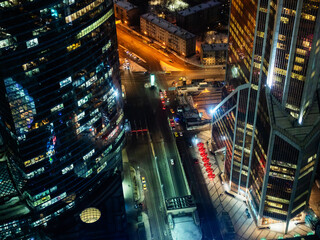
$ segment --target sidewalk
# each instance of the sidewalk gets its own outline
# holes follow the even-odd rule
[[[220,162],[223,155],[218,156],[218,161],[220,168],[218,166],[216,160],[214,156],[208,152],[208,158],[209,158],[215,173],[217,177],[213,181],[208,179],[206,171],[201,160],[200,165],[203,175],[206,180],[207,185],[211,198],[212,203],[217,211],[217,214],[221,213],[223,210],[228,212],[233,224],[236,234],[236,239],[242,240],[265,239],[278,239],[278,237],[289,238],[299,234],[301,236],[307,235],[307,233],[313,231],[304,224],[296,225],[289,233],[284,235],[283,233],[270,230],[271,229],[259,229],[254,222],[253,218],[248,218],[245,211],[247,207],[245,202],[239,197],[235,193],[231,193],[236,196],[234,197],[225,194],[226,189],[228,192],[227,185],[223,184],[218,176],[221,174],[221,167],[223,167],[223,163]],[[206,142],[211,138],[210,131],[201,131],[197,136],[200,142],[204,143],[207,150]],[[195,147],[194,152],[194,156],[200,159],[199,152]]]
[[[135,240],[144,240],[139,238],[137,234],[138,226],[139,223],[143,222],[145,227],[146,239],[151,239],[151,234],[149,220],[148,215],[144,212],[137,209],[133,206],[142,202],[143,202],[144,198],[143,192],[141,190],[142,188],[140,178],[140,172],[135,170],[130,164],[128,158],[126,149],[125,148],[122,150],[123,164],[123,171],[124,175],[122,183],[124,196],[127,219],[129,227],[128,227],[130,234],[130,239]],[[141,212],[142,217],[140,222],[138,220],[138,213]]]

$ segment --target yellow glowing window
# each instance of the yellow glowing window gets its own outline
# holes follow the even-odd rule
[[[303,41],[302,45],[305,47],[309,48],[311,45],[312,44],[308,41]]]
[[[295,60],[295,62],[302,64],[304,63],[304,59],[299,57],[296,57]]]
[[[278,39],[282,41],[285,41],[286,40],[286,36],[281,34],[279,34]]]
[[[265,207],[265,210],[269,212],[273,212],[278,213],[284,215],[288,214],[287,213],[287,211],[285,211],[273,208],[269,207]]]
[[[75,20],[88,12],[98,6],[105,1],[103,0],[96,0],[96,1],[90,4],[74,13],[65,17],[66,24],[67,23],[68,23]]]
[[[268,201],[266,201],[268,205],[274,207],[281,208],[284,206],[281,204]]]
[[[292,72],[291,75],[291,77],[297,79],[301,81],[304,81],[305,79],[305,77],[303,76]]]
[[[304,13],[301,14],[302,18],[307,19],[305,20],[315,21],[316,17],[312,15]]]
[[[306,50],[300,49],[301,48],[297,48],[296,51],[297,54],[302,55],[306,55]]]
[[[295,15],[296,11],[291,9],[285,8],[284,7],[282,12],[285,14],[293,16]]]
[[[287,71],[279,68],[275,68],[275,73],[285,76],[286,76]]]
[[[277,44],[277,48],[280,49],[285,50],[286,49],[286,45],[278,42]]]
[[[77,34],[77,39],[79,39],[93,31],[101,25],[106,21],[113,15],[113,9],[112,9],[108,11],[108,12],[95,22],[84,29]]]
[[[75,43],[68,46],[67,49],[68,51],[72,51],[81,46],[80,40],[78,43]]]
[[[296,71],[302,71],[302,67],[297,65],[294,65],[294,66],[293,70]]]
[[[281,17],[280,21],[286,24],[288,24],[289,20],[287,17]]]
[[[267,9],[265,8],[260,7],[260,11],[263,12],[267,13]]]
[[[279,76],[274,76],[275,81],[280,82],[282,82],[282,78]]]
[[[257,36],[261,37],[262,39],[264,36],[264,32],[257,31]]]

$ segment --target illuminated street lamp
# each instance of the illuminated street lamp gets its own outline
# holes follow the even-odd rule
[[[156,75],[152,74],[150,76],[150,81],[151,87],[155,86],[155,76]]]

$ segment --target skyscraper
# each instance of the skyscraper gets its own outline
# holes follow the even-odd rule
[[[112,0],[79,1],[71,0],[34,1],[28,0],[14,1],[0,1],[0,141],[1,147],[0,170],[0,238],[11,237],[18,240],[21,235],[30,236],[43,226],[51,227],[51,223],[59,221],[74,224],[74,218],[79,219],[79,212],[87,207],[95,206],[121,189],[121,173],[122,166],[121,149],[124,143],[123,117],[116,35]]]
[[[304,218],[302,212],[307,208],[316,168],[319,160],[320,120],[320,97],[319,92],[320,84],[320,52],[320,20],[319,1],[305,0],[292,1],[288,0],[233,0],[231,6],[228,61],[226,78],[228,85],[225,91],[225,98],[215,109],[213,117],[212,138],[214,147],[225,152],[225,164],[224,175],[233,191],[245,196],[259,226],[280,222],[284,223],[285,233],[291,220]]]

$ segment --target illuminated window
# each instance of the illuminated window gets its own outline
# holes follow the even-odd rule
[[[295,65],[294,66],[293,70],[296,71],[302,71],[303,68],[301,66]]]
[[[286,76],[287,71],[279,68],[275,68],[274,72],[281,75]]]
[[[297,79],[301,81],[304,81],[305,80],[305,76],[300,75],[292,72],[291,75],[291,77]]]
[[[38,38],[33,38],[35,39],[32,39],[26,42],[27,49],[28,48],[30,48],[38,45]]]
[[[301,13],[301,17],[307,20],[314,21],[315,21],[316,17],[312,15],[304,13]]]
[[[100,26],[106,21],[107,21],[109,17],[111,17],[113,13],[113,9],[110,10],[98,20],[78,33],[76,37],[79,39],[83,37],[91,32]]]
[[[62,104],[60,104],[52,108],[51,107],[51,112],[59,111],[60,110],[64,108],[63,102]]]
[[[286,24],[288,24],[289,20],[287,17],[281,17],[280,21]]]
[[[69,52],[74,50],[81,46],[81,42],[79,40],[79,42],[72,44],[68,46],[67,45],[67,49]]]
[[[74,168],[74,166],[72,163],[71,165],[66,167],[63,169],[62,168],[62,173],[63,175],[70,171]]]
[[[267,13],[267,9],[265,8],[260,7],[259,11],[260,10],[262,12],[263,12]]]
[[[106,52],[111,46],[111,41],[109,40],[107,44],[102,48],[102,53]]]
[[[60,83],[60,88],[61,88],[71,83],[72,81],[71,77],[69,77],[65,79],[61,81],[60,81],[59,85]]]
[[[303,64],[304,63],[304,59],[299,57],[296,57],[295,60],[297,63]]]
[[[283,208],[283,205],[281,204],[268,201],[265,202],[270,206],[279,208]]]
[[[302,46],[307,48],[311,47],[311,43],[309,41],[305,40],[304,42],[303,40]]]
[[[302,203],[294,209],[292,211],[293,213],[297,210],[304,206],[306,203],[306,201],[305,201]]]
[[[278,39],[282,41],[285,41],[286,40],[286,36],[281,34],[279,34]]]
[[[280,49],[285,50],[286,49],[286,45],[278,42],[277,44],[277,48]]]
[[[297,48],[296,51],[297,54],[302,55],[306,55],[307,52],[305,52],[307,51],[299,48]]]
[[[265,210],[269,212],[279,213],[280,214],[287,215],[287,211],[285,211],[273,208],[269,207],[265,207]]]
[[[264,36],[264,32],[258,31],[257,32],[257,36],[261,37],[262,39]]]
[[[283,8],[282,11],[283,13],[289,15],[294,16],[296,12],[296,11],[291,9],[285,8]]]
[[[96,0],[96,1],[90,4],[74,13],[65,17],[65,19],[66,23],[73,21],[82,16],[88,12],[101,4],[105,0]],[[69,3],[70,6],[73,2],[74,4],[74,0],[70,0],[73,1],[71,4]]]

